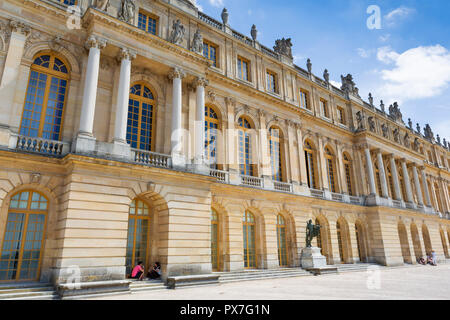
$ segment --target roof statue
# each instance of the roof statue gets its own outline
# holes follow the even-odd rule
[[[280,39],[275,41],[274,51],[279,54],[282,55],[286,56],[292,59],[293,59],[292,50],[292,45],[291,38],[286,39],[284,38]]]
[[[342,84],[341,88],[344,92],[353,94],[355,96],[359,97],[359,90],[356,86],[352,76],[351,74],[347,74],[345,77],[341,75],[341,80]]]
[[[399,107],[397,102],[393,102],[395,103],[389,107],[389,116],[395,120],[403,123],[402,114]]]

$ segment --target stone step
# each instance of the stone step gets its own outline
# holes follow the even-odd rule
[[[225,273],[221,273],[219,279],[220,282],[233,282],[237,281],[258,280],[270,279],[279,278],[296,277],[305,276],[310,276],[311,274],[305,270],[299,269],[285,269],[281,270],[256,270],[235,272]]]
[[[155,280],[151,281],[135,281],[130,284],[130,290],[132,293],[135,292],[145,291],[162,290],[167,289],[167,288],[163,281],[159,280]]]
[[[6,293],[4,294],[0,293],[0,300],[19,300],[38,299],[53,299],[57,297],[59,297],[53,292],[55,291],[34,291],[32,292],[26,292]]]
[[[8,283],[0,285],[0,300],[37,299],[53,299],[57,297],[53,286],[47,283],[40,283],[33,282],[29,283]]]
[[[242,272],[237,272],[223,273],[218,275],[222,278],[227,277],[248,276],[255,276],[253,275],[261,276],[282,275],[282,274],[303,273],[308,273],[306,270],[298,269],[294,270],[284,271],[272,270],[265,270],[249,272],[246,271]]]
[[[307,272],[308,273],[288,274],[279,275],[265,276],[253,276],[238,278],[227,278],[223,279],[221,278],[218,280],[222,283],[233,282],[242,281],[263,280],[273,279],[282,278],[298,277],[307,276],[311,276],[311,273]]]

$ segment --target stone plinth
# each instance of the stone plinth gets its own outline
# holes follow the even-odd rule
[[[326,268],[327,266],[326,257],[321,254],[321,249],[317,247],[308,247],[310,248],[305,248],[302,250],[301,261],[301,265],[303,269],[307,269]]]

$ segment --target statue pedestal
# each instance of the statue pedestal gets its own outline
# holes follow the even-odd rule
[[[334,266],[329,266],[326,261],[326,257],[321,254],[321,249],[317,247],[307,247],[302,250],[301,261],[301,267],[314,274],[315,275],[330,273],[337,273],[337,268]]]

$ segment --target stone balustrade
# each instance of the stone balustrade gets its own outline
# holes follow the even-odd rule
[[[132,160],[137,163],[152,166],[166,168],[171,168],[171,156],[163,154],[153,152],[134,149],[132,149]]]
[[[216,178],[218,182],[229,183],[229,173],[226,171],[219,170],[215,169],[210,169],[210,176]]]
[[[286,192],[291,193],[292,191],[292,184],[283,182],[275,181],[274,182],[274,189],[278,191]]]
[[[249,176],[241,175],[241,185],[250,186],[254,187],[263,188],[263,179],[258,177]]]
[[[54,156],[62,156],[66,155],[69,151],[70,147],[69,143],[64,142],[45,139],[22,136],[17,136],[17,140],[16,147],[17,150],[35,153]]]

